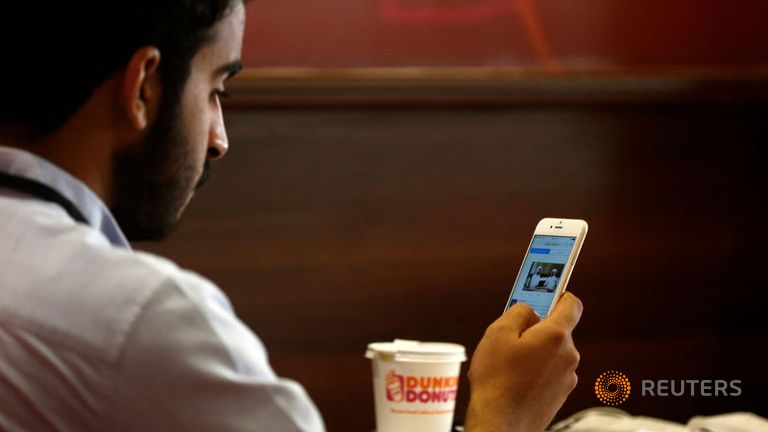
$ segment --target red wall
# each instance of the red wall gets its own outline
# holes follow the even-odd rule
[[[509,66],[562,68],[649,67],[732,65],[739,66],[768,65],[768,2],[760,0],[564,0],[258,0],[248,4],[248,24],[244,56],[247,66],[354,67],[377,66]]]

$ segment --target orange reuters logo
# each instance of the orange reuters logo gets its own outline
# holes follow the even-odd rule
[[[626,375],[617,371],[608,371],[601,374],[597,379],[595,383],[595,392],[598,399],[603,403],[607,405],[618,405],[626,401],[629,396],[631,388],[630,382]]]

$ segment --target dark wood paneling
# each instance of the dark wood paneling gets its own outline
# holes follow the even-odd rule
[[[246,70],[230,84],[233,97],[224,101],[230,109],[319,108],[400,108],[411,107],[432,108],[567,107],[591,107],[693,105],[737,105],[762,104],[768,97],[768,67],[728,68],[716,67],[693,69],[658,68],[634,69],[630,75],[609,70],[562,74],[525,72],[519,68],[494,68],[368,68],[334,69],[271,68]]]
[[[751,231],[763,223],[760,211],[766,195],[765,99],[753,95],[710,103],[702,99],[667,105],[613,92],[615,104],[557,103],[555,98],[545,105],[512,103],[481,107],[446,104],[408,106],[284,106],[231,109],[227,114],[231,143],[230,154],[214,167],[212,180],[193,202],[178,233],[163,245],[143,245],[213,279],[229,294],[240,317],[265,341],[277,372],[302,382],[321,408],[331,431],[365,431],[374,426],[369,363],[363,356],[366,343],[399,337],[460,342],[471,352],[487,324],[500,314],[536,221],[543,216],[583,217],[590,222],[590,232],[570,287],[585,301],[585,313],[575,337],[582,354],[581,383],[559,415],[599,404],[591,390],[595,377],[606,369],[624,370],[632,379],[696,378],[743,379],[745,392],[738,398],[632,399],[623,407],[633,413],[683,420],[693,415],[746,409],[768,416],[761,394],[768,382],[763,366],[768,359],[761,345],[767,331],[766,237]],[[464,412],[468,387],[463,380],[458,412]]]

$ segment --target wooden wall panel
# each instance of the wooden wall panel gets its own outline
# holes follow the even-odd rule
[[[693,415],[746,409],[768,416],[761,392],[768,384],[763,368],[768,359],[761,345],[767,331],[766,237],[751,233],[766,197],[765,99],[702,101],[668,105],[627,97],[622,103],[578,104],[566,98],[564,103],[530,104],[403,106],[241,106],[226,113],[232,147],[226,158],[213,166],[212,179],[194,200],[177,235],[161,245],[143,245],[211,278],[229,294],[240,317],[265,341],[277,372],[302,382],[321,408],[331,431],[367,431],[374,425],[369,363],[363,356],[366,343],[398,337],[459,342],[471,352],[486,326],[501,312],[536,221],[543,216],[583,217],[590,222],[590,232],[570,286],[583,300],[586,311],[575,337],[582,354],[581,382],[560,415],[598,404],[591,387],[598,373],[612,368],[624,371],[633,379],[695,378],[743,379],[744,394],[738,398],[683,398],[676,400],[632,397],[622,408],[634,413],[684,420]],[[469,388],[463,379],[458,412],[463,413]]]

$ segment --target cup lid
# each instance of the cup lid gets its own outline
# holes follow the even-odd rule
[[[396,339],[392,342],[382,342],[372,343],[367,346],[366,357],[370,359],[376,358],[381,360],[390,361],[416,362],[445,363],[462,362],[466,360],[465,348],[461,345],[452,343],[432,342],[423,342],[410,340]]]

